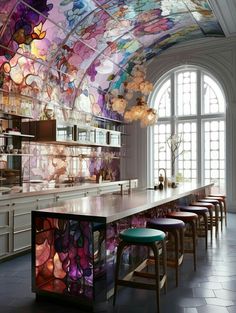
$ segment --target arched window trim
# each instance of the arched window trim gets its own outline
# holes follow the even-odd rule
[[[174,133],[175,131],[175,126],[176,116],[172,116],[173,109],[175,105],[174,101],[176,96],[173,92],[176,92],[175,80],[174,76],[178,73],[184,70],[193,70],[197,72],[197,115],[178,116],[178,121],[191,120],[197,120],[197,135],[198,139],[197,150],[197,160],[198,164],[197,175],[197,182],[202,183],[203,181],[204,173],[204,169],[202,164],[203,160],[203,153],[204,149],[202,139],[202,133],[203,121],[206,120],[222,119],[222,120],[226,121],[226,107],[227,103],[225,93],[223,88],[221,84],[216,77],[207,70],[199,66],[191,65],[184,65],[173,68],[161,76],[155,84],[153,93],[149,97],[149,106],[155,108],[155,103],[158,93],[160,89],[166,81],[170,78],[171,80],[171,87],[172,91],[171,100],[171,117],[163,117],[158,119],[157,123],[171,121],[171,132]],[[202,83],[204,74],[208,75],[212,80],[216,82],[217,86],[219,87],[224,99],[225,109],[224,113],[218,113],[202,114],[202,107],[203,99],[201,98],[203,93],[202,92],[203,85]],[[153,162],[154,158],[154,147],[153,149],[154,132],[152,126],[148,130],[148,159],[152,162],[148,162],[148,184],[153,186],[154,180],[154,166]],[[226,128],[223,135],[226,136]]]

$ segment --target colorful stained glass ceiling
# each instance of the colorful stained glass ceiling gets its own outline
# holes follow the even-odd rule
[[[184,40],[196,39],[206,36],[225,36],[207,1],[203,0],[116,0],[19,0],[0,0],[0,89],[9,92],[26,96],[43,103],[49,103],[57,106],[75,108],[96,114],[117,118],[117,112],[110,113],[110,108],[106,106],[106,94],[110,89],[121,87],[123,82],[129,77],[134,64],[143,63],[156,56],[169,47]]]

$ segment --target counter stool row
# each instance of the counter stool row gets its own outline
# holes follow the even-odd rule
[[[160,290],[164,287],[166,293],[167,283],[167,274],[166,267],[170,266],[175,268],[175,272],[176,286],[178,286],[179,280],[179,266],[182,265],[184,253],[193,253],[193,259],[194,271],[197,267],[196,256],[197,227],[203,224],[206,250],[208,242],[208,225],[211,232],[211,242],[213,226],[216,226],[216,238],[218,233],[219,209],[221,213],[220,217],[221,225],[224,217],[226,225],[226,205],[224,196],[212,195],[208,197],[194,202],[190,205],[178,205],[175,211],[168,213],[166,217],[152,219],[147,222],[146,228],[134,228],[128,229],[120,233],[120,242],[117,251],[117,260],[115,273],[114,294],[113,304],[115,305],[118,285],[144,289],[154,289],[156,292],[157,308],[157,312],[160,313]],[[151,257],[149,252],[147,257],[138,267],[123,278],[119,278],[122,253],[126,247],[132,245],[140,245],[148,247],[148,252],[150,249],[154,252]],[[192,249],[188,250],[184,249],[184,233],[187,227],[191,229],[190,235],[192,243]],[[174,258],[167,257],[166,248],[168,248],[169,242],[173,242]],[[154,282],[150,283],[134,281],[133,278],[138,276],[154,280]],[[154,273],[147,272],[143,272],[143,268],[148,268],[149,264],[154,264]],[[160,264],[162,267],[160,271]]]

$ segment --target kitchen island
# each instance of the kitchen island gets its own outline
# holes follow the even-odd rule
[[[114,181],[103,181],[100,183],[89,181],[81,183],[54,184],[48,182],[36,181],[26,182],[21,186],[11,188],[10,191],[0,193],[0,261],[17,255],[30,249],[31,247],[31,211],[50,207],[64,200],[71,199],[77,199],[81,197],[103,194],[121,190],[121,187],[124,191],[130,188],[137,188],[138,184],[138,179],[126,179],[128,180]]]
[[[144,227],[148,218],[159,215],[164,216],[166,211],[172,208],[178,200],[189,204],[193,195],[197,196],[210,194],[211,185],[184,184],[175,189],[169,188],[162,190],[147,190],[133,191],[127,194],[115,193],[63,201],[49,208],[32,212],[32,288],[39,298],[43,297],[52,298],[57,297],[62,300],[76,302],[92,311],[96,311],[97,306],[105,305],[108,298],[112,293],[115,258],[119,232],[124,229],[131,227]],[[135,250],[129,251],[124,255],[124,263],[130,264],[131,255],[134,260],[139,252]]]

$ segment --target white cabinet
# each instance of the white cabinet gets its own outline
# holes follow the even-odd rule
[[[71,191],[59,193],[56,194],[56,201],[67,200],[71,199],[75,199],[79,197],[83,197],[87,196],[87,194],[86,190],[82,190],[80,191]]]
[[[44,195],[40,196],[26,197],[16,198],[9,201],[0,201],[0,259],[17,253],[31,248],[31,211],[41,208],[49,207],[55,200],[54,194],[49,195]]]
[[[89,186],[89,188],[84,187],[83,189],[76,189],[60,192],[53,192],[46,194],[40,194],[33,196],[27,195],[29,196],[14,198],[10,198],[10,200],[0,200],[0,260],[7,257],[29,249],[31,248],[31,214],[32,210],[37,210],[50,207],[57,202],[88,196],[94,196],[105,193],[108,193],[121,190],[120,184],[122,184],[125,191],[129,186],[129,181],[120,181],[122,182],[110,183],[94,184],[94,186]],[[137,180],[132,180],[131,187],[133,188],[137,186]]]
[[[31,247],[31,211],[36,209],[37,207],[36,197],[28,197],[24,198],[16,199],[16,201],[12,203],[13,211],[13,252],[16,252],[20,250],[20,251]]]
[[[0,204],[0,258],[1,258],[9,254],[11,250],[12,246],[12,213],[10,209],[10,205],[8,201],[1,201]]]

